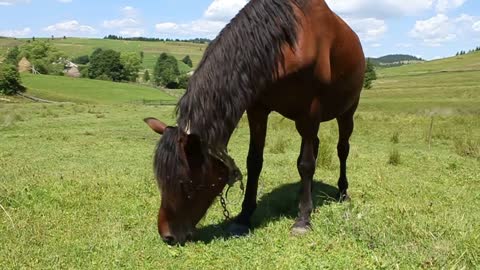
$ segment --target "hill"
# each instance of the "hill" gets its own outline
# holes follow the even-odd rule
[[[22,83],[27,89],[27,94],[32,95],[36,97],[54,101],[65,101],[79,103],[108,104],[131,103],[140,103],[146,101],[153,101],[160,103],[175,104],[177,99],[161,90],[136,84],[118,83],[97,80],[68,78],[70,77],[22,74]]]
[[[201,58],[207,45],[203,44],[183,42],[158,42],[136,41],[100,39],[81,38],[69,38],[65,39],[58,39],[50,40],[57,48],[68,56],[74,58],[83,55],[89,55],[97,48],[111,49],[122,52],[144,52],[144,61],[143,66],[147,69],[153,69],[157,58],[161,53],[165,52],[174,56],[179,60],[183,59],[186,55],[190,55],[194,66],[198,65]],[[2,55],[10,48],[16,45],[21,45],[29,39],[22,39],[0,38],[0,55]],[[179,61],[180,69],[184,71],[190,70],[190,68]],[[36,40],[48,40],[39,38]]]
[[[375,65],[377,66],[388,67],[398,66],[415,63],[421,62],[425,61],[422,59],[411,55],[399,54],[390,54],[392,55],[388,55],[377,58],[372,58],[370,57],[366,59],[368,59]]]
[[[399,54],[390,54],[392,55],[388,55],[376,58],[369,57],[366,59],[369,59],[374,65],[384,67],[391,67],[400,66],[408,64],[417,63],[426,61],[422,59],[411,55]]]
[[[379,79],[374,82],[373,90],[364,90],[361,102],[361,108],[370,110],[387,109],[402,112],[425,113],[451,113],[456,110],[465,113],[480,113],[480,92],[478,88],[478,81],[480,81],[480,52],[470,54],[438,60],[425,62],[397,67],[378,69],[377,74]]]
[[[413,65],[408,65],[394,68],[384,69],[379,70],[378,74],[380,77],[399,76],[406,76],[423,74],[430,73],[449,72],[472,71],[480,71],[480,52],[475,52],[473,53],[436,60],[418,63]]]

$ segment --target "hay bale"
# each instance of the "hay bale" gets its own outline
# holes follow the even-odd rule
[[[31,73],[32,69],[32,64],[24,57],[23,57],[18,64],[18,69],[20,73],[24,73],[26,72]]]

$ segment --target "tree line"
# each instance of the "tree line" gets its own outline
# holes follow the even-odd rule
[[[456,53],[456,57],[457,56],[468,54],[475,52],[476,52],[480,51],[480,46],[478,47],[477,47],[474,49],[469,50],[468,52],[463,50],[460,51]]]
[[[159,42],[185,42],[203,44],[207,44],[211,42],[211,40],[206,38],[185,39],[179,39],[159,38],[139,37],[125,37],[114,35],[108,35],[103,38],[106,39],[117,40],[138,41]]]

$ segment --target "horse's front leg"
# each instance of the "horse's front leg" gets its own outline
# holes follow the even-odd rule
[[[250,132],[250,142],[247,160],[247,167],[248,173],[246,190],[241,213],[235,218],[234,223],[230,226],[229,231],[234,235],[243,235],[248,233],[251,226],[251,222],[250,220],[257,206],[257,197],[258,181],[263,165],[263,155],[269,111],[262,108],[252,108],[247,110]]]

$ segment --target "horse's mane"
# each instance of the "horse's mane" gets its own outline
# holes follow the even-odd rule
[[[239,13],[221,32],[218,36],[208,47],[196,71],[189,81],[188,89],[177,105],[178,125],[184,130],[190,128],[191,132],[198,135],[207,143],[211,145],[225,145],[243,113],[253,102],[261,89],[273,81],[278,73],[279,63],[283,64],[284,56],[281,48],[287,44],[292,48],[295,44],[297,39],[298,19],[295,14],[294,6],[303,11],[308,0],[251,0]]]

